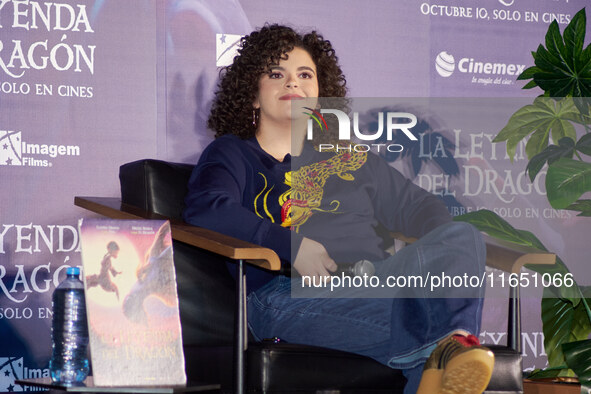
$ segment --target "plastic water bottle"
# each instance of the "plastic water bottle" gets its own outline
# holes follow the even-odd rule
[[[89,372],[89,363],[87,355],[88,339],[88,330],[86,314],[84,287],[79,277],[80,269],[76,267],[69,267],[67,271],[67,278],[59,284],[53,294],[52,343],[52,357],[49,364],[50,373],[53,382],[67,386],[77,385],[84,381]]]

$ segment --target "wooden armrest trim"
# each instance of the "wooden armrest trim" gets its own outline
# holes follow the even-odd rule
[[[548,252],[544,252],[534,248],[522,246],[508,242],[499,240],[483,234],[486,245],[486,265],[490,267],[502,270],[511,273],[519,273],[524,265],[529,264],[553,265],[556,261],[556,255]],[[401,233],[391,233],[392,237],[403,241],[407,243],[413,243],[417,239],[413,237],[407,237]]]
[[[519,273],[524,265],[529,264],[553,265],[556,261],[556,255],[553,253],[545,252],[534,248],[518,245],[505,241],[498,240],[484,234],[484,238],[487,246],[487,254],[486,265],[510,273]]]
[[[235,260],[241,259],[251,264],[274,271],[279,271],[281,264],[278,255],[270,249],[218,233],[214,231],[198,227],[176,220],[172,220],[164,216],[150,212],[128,204],[122,203],[119,198],[99,197],[75,197],[74,204],[80,207],[113,219],[138,219],[161,220],[170,220],[172,236],[174,240],[189,244]]]

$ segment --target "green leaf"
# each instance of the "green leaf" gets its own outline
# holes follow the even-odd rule
[[[527,69],[517,79],[532,79],[533,83],[526,84],[523,88],[530,88],[538,85],[544,92],[544,96],[551,97],[583,97],[591,95],[591,51],[588,47],[583,50],[586,28],[586,16],[584,8],[574,16],[561,35],[558,23],[554,20],[549,26],[545,38],[545,46],[539,45],[536,51],[531,53],[534,59],[535,66]],[[583,114],[589,114],[589,108],[576,103],[575,104]]]
[[[574,71],[570,70],[567,64],[555,57],[541,45],[538,48],[535,64],[542,70],[535,74],[533,79],[543,90],[553,97],[559,97],[572,96],[573,88],[576,82],[576,78],[573,78]]]
[[[562,344],[587,338],[591,332],[591,311],[588,306],[591,300],[583,298],[590,292],[591,288],[581,289],[575,281],[568,283],[563,280],[561,288],[545,286],[542,302],[542,315],[545,351],[548,356],[548,361],[552,371],[547,371],[534,374],[536,378],[542,376],[574,376],[573,372],[565,368],[565,360],[562,348]],[[542,243],[530,232],[516,229],[492,211],[480,210],[455,217],[454,221],[464,221],[472,224],[480,230],[494,237],[521,245],[533,247],[542,250],[546,250]],[[557,258],[556,262],[553,266],[530,264],[526,267],[540,274],[542,281],[557,277],[564,279],[570,272],[561,259]]]
[[[565,302],[569,303],[574,307],[578,307],[583,297],[581,289],[572,276],[568,268],[558,256],[554,265],[545,265],[529,264],[525,266],[531,270],[538,273],[541,277],[540,281],[545,285],[544,290],[543,297],[550,298],[558,298]],[[557,287],[553,286],[548,288],[549,283],[556,278],[561,281],[561,286]],[[591,312],[584,308],[583,312],[588,313],[588,320],[591,321]],[[573,279],[572,282],[563,279],[566,278]]]
[[[572,64],[569,64],[573,56],[568,56],[567,50],[559,29],[558,24],[555,19],[549,26],[545,39],[546,46],[549,53],[557,59],[559,59],[562,63],[572,67]]]
[[[591,84],[580,84],[576,85],[576,89],[572,96],[579,98],[591,97]],[[589,100],[581,100],[577,99],[579,100],[575,100],[575,104],[583,116],[588,116],[590,108],[589,105]],[[591,81],[591,60],[586,67],[590,70],[588,72],[580,71],[580,79],[583,80]]]
[[[528,174],[531,182],[533,182],[539,172],[547,162],[549,153],[548,151],[555,145],[552,145],[545,149],[547,150],[541,152],[533,157],[528,163],[526,167],[526,174]]]
[[[574,202],[584,193],[591,190],[591,163],[583,162],[565,158],[562,158],[549,166],[546,178],[546,185],[547,197],[552,207],[556,209],[561,209],[565,208]]]
[[[552,138],[554,142],[558,141],[562,138],[567,137],[575,141],[577,137],[575,128],[570,121],[581,118],[580,113],[574,104],[575,99],[569,97],[556,101],[555,100],[557,118],[552,124]]]
[[[548,73],[556,76],[557,77],[564,78],[568,76],[568,65],[562,62],[560,58],[556,56],[545,48],[544,46],[540,44],[537,49],[537,53],[535,61],[535,65],[540,69],[539,73],[534,74],[534,80],[538,74]],[[555,97],[561,97],[560,95]]]
[[[541,71],[538,67],[534,66],[531,66],[523,71],[517,78],[517,80],[520,80],[529,79],[533,78],[534,74]]]
[[[548,153],[546,151],[553,146],[549,146],[545,151],[541,152],[533,157],[529,162],[526,168],[526,174],[528,174],[531,182],[533,182],[539,172],[547,161],[547,157]]]
[[[510,242],[519,245],[531,247],[544,251],[547,251],[543,244],[531,232],[516,229],[494,212],[489,210],[479,210],[454,217],[454,221],[468,222],[475,226],[478,230],[486,233],[492,237]]]
[[[566,365],[562,365],[560,366],[542,369],[537,369],[531,372],[527,377],[527,378],[532,380],[541,379],[555,378],[560,377],[574,377],[575,375],[574,371],[568,369]]]
[[[567,54],[570,58],[578,58],[581,54],[585,38],[586,24],[586,14],[584,8],[577,12],[565,29],[564,32],[564,37],[565,47]]]
[[[591,133],[585,135],[579,139],[576,144],[575,149],[583,154],[591,156]]]
[[[580,107],[588,107],[591,103],[591,99],[586,97],[570,97],[560,100],[565,102],[563,104],[574,105],[577,111],[565,111],[564,115],[561,119],[567,120],[583,125],[588,125],[591,123],[591,119],[588,114],[581,112]]]
[[[537,131],[532,134],[526,144],[525,150],[528,158],[533,158],[536,154],[540,153],[547,147],[548,147],[551,128],[549,123],[544,128],[540,127]]]
[[[558,156],[550,157],[547,163],[552,164],[556,161],[562,157],[572,158],[574,152],[575,142],[572,138],[568,137],[564,137],[559,139],[558,144],[558,148],[562,151],[562,155]]]
[[[588,315],[583,302],[581,302],[576,306],[567,299],[556,297],[551,288],[545,288],[542,303],[542,317],[545,349],[548,356],[548,363],[550,367],[557,367],[565,364],[565,360],[562,348],[563,344],[584,339],[586,339],[591,331],[591,326]]]
[[[591,59],[591,44],[585,48],[585,49],[581,55],[580,59],[581,63],[577,66],[582,70],[585,69]]]
[[[549,99],[536,98],[533,104],[527,105],[519,109],[512,115],[507,124],[494,139],[493,142],[498,142],[505,141],[517,134],[519,134],[522,138],[528,135],[546,122],[551,113],[545,105],[543,105],[543,101]]]
[[[558,141],[565,136],[576,140],[576,132],[574,126],[570,122],[574,119],[581,119],[581,115],[574,104],[572,98],[565,98],[558,101],[550,98],[537,97],[532,104],[522,107],[513,114],[506,125],[493,140],[493,142],[507,141],[506,149],[509,156],[513,160],[518,142],[532,134],[526,146],[526,151],[528,158],[532,158],[537,154],[545,150],[549,143],[550,133],[554,141]]]
[[[586,388],[591,387],[591,340],[586,339],[579,341],[566,343],[562,346],[565,357],[566,364],[575,372],[582,386]]]
[[[530,89],[538,86],[535,82],[535,81],[531,80],[533,81],[528,82],[527,84],[523,86],[523,89]]]
[[[585,199],[581,200],[581,198],[564,209],[581,212],[576,216],[578,216],[591,217],[591,200]]]
[[[562,157],[573,158],[575,142],[570,137],[564,137],[559,140],[559,145],[550,145],[545,149],[531,158],[526,168],[526,173],[528,173],[531,181],[533,182],[535,178],[545,163],[547,162],[551,164]]]
[[[461,221],[470,223],[475,226],[478,230],[486,233],[492,237],[519,245],[530,247],[543,251],[548,251],[545,247],[534,234],[525,230],[516,229],[510,224],[494,212],[487,210],[480,210],[454,217],[454,221]],[[546,265],[528,264],[527,268],[542,275],[547,274],[545,279],[556,277],[564,278],[566,274],[570,274],[569,270],[558,256],[554,265]],[[573,305],[578,305],[581,299],[581,292],[575,281],[571,285],[564,280],[560,288],[555,289],[555,293],[548,293],[545,295],[556,297],[564,298]]]

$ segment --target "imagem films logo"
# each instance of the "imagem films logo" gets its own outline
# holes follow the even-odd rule
[[[80,156],[80,147],[76,145],[67,145],[47,144],[29,143],[23,140],[21,131],[0,130],[0,166],[17,166],[40,167],[53,167],[53,159],[66,156]]]

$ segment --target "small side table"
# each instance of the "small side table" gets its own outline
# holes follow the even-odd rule
[[[579,383],[562,382],[558,382],[551,380],[533,380],[525,379],[523,385],[523,393],[526,394],[579,394],[581,389]]]
[[[151,387],[147,386],[141,387],[95,387],[92,376],[88,376],[82,386],[65,386],[54,384],[50,378],[26,379],[16,380],[15,382],[20,385],[27,386],[40,387],[52,390],[56,390],[75,393],[129,393],[152,394],[168,394],[194,392],[203,392],[221,389],[221,384],[209,384],[189,383],[185,386],[168,387],[164,386],[157,386]]]

